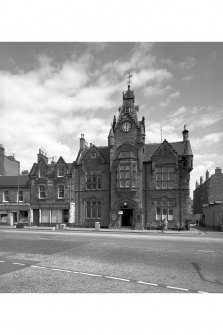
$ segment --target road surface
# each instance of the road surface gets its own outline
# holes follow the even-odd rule
[[[0,232],[0,292],[61,293],[115,293],[182,293],[223,292],[223,234],[219,232],[208,234],[179,233],[169,232],[165,234],[158,232],[145,233],[121,232],[114,233],[108,232],[71,232],[15,230],[3,229]]]

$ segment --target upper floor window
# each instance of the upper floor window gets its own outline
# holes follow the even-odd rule
[[[58,166],[57,171],[57,175],[58,177],[62,177],[65,176],[65,167],[63,166]]]
[[[174,168],[172,167],[164,167],[160,168],[156,168],[156,188],[159,189],[170,189],[174,187]]]
[[[122,188],[135,188],[136,186],[136,178],[137,166],[136,162],[128,161],[120,161],[120,162],[117,167],[117,187]]]
[[[44,166],[40,166],[39,169],[39,178],[44,178],[46,175],[46,168]]]
[[[4,191],[3,194],[3,202],[9,202],[9,191]]]
[[[21,190],[19,190],[19,197],[17,192],[17,201],[22,202],[24,201],[23,195],[23,191]]]
[[[60,199],[64,198],[65,192],[65,188],[63,184],[59,185],[58,186],[58,199]]]
[[[86,176],[86,189],[89,190],[97,190],[101,189],[102,185],[101,178],[101,171],[87,171]]]
[[[39,185],[39,199],[44,199],[46,196],[46,186],[44,185]]]

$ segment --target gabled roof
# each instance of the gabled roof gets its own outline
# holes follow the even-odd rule
[[[0,176],[0,188],[3,187],[18,187],[18,176]],[[22,187],[29,187],[29,175],[20,175],[19,178],[19,186]]]
[[[89,148],[90,147],[85,148],[83,152],[80,154],[79,161],[85,159],[85,158],[87,155],[93,148],[97,150],[95,151],[99,151],[98,152],[106,162],[109,162],[110,158],[110,154],[109,147],[107,146],[100,146],[98,147],[94,145],[93,145]]]
[[[144,161],[150,161],[153,155],[156,151],[162,144],[163,143],[152,143],[150,144],[145,144],[144,151]],[[185,142],[181,141],[183,142],[168,142],[168,143],[178,155],[182,156],[184,155],[185,147]]]

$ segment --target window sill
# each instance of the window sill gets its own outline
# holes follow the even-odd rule
[[[126,192],[126,191],[135,192],[137,191],[137,188],[129,187],[122,187],[124,188],[120,187],[116,187],[116,189],[117,191]]]

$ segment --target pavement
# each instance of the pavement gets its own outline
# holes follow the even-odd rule
[[[99,230],[94,229],[96,228],[78,227],[71,227],[73,228],[68,227],[64,229],[62,229],[56,230],[55,227],[24,226],[24,228],[20,228],[16,231],[22,230],[39,231],[52,231],[77,232],[104,232],[108,233],[110,232],[114,233],[135,234],[145,234],[145,235],[157,233],[159,234],[176,235],[204,235],[210,233],[223,233],[209,228],[193,224],[190,226],[190,230],[165,230],[167,231],[163,232],[160,230],[142,230],[120,229],[108,229],[102,228]],[[0,230],[3,229],[16,229],[16,227],[14,226],[4,225],[0,225]]]

